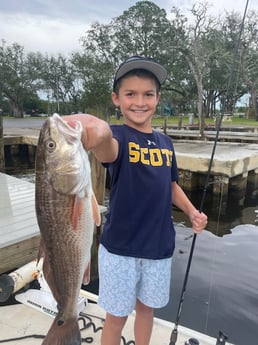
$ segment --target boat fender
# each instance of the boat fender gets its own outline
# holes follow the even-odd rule
[[[185,342],[185,345],[199,345],[199,341],[195,338],[191,338]]]
[[[8,274],[4,274],[0,276],[0,302],[6,302],[11,295],[25,287],[28,284],[34,280],[36,280],[42,268],[43,259],[38,260],[40,261],[34,260],[12,272]]]
[[[8,275],[6,274],[4,274],[0,276],[0,302],[2,303],[7,301],[13,292],[14,290],[14,282],[12,278]]]

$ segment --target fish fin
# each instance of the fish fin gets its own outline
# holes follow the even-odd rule
[[[77,317],[72,318],[67,320],[63,320],[61,316],[57,315],[50,328],[42,344],[43,345],[80,345],[81,343],[81,336],[77,319]]]
[[[73,201],[72,218],[72,224],[74,229],[77,229],[78,223],[78,221],[82,212],[82,203],[84,199],[80,197],[80,196],[76,194],[74,197]]]
[[[93,217],[94,221],[97,226],[100,226],[101,222],[101,218],[99,208],[99,206],[94,193],[92,193],[92,201]]]

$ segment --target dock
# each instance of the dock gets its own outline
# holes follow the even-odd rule
[[[239,128],[235,131],[225,127],[220,133],[211,171],[210,187],[215,195],[220,195],[222,192],[225,197],[230,190],[239,192],[244,195],[249,189],[254,190],[258,190],[258,125],[257,127]],[[204,186],[216,134],[214,128],[208,128],[205,132],[205,140],[200,140],[199,131],[195,129],[185,128],[180,130],[168,127],[166,132],[173,140],[175,148],[180,178],[179,184],[187,191],[191,191],[199,189]],[[12,128],[8,127],[4,129],[4,145],[11,152],[11,147],[22,145],[27,145],[31,148],[36,147],[39,133],[39,128]],[[101,171],[96,183],[97,186],[100,180],[99,176],[105,174]],[[160,127],[154,130],[163,131]],[[100,200],[104,199],[102,194]]]
[[[254,128],[252,132],[236,131],[229,131],[221,130],[219,134],[218,141],[221,142],[247,143],[258,144],[258,134]],[[167,129],[167,135],[177,140],[181,139],[186,140],[200,140],[199,130],[183,129],[180,130],[176,129]],[[216,130],[205,130],[204,133],[205,137],[205,141],[214,141],[216,136]]]
[[[39,135],[40,129],[22,128],[9,128],[5,129],[4,127],[4,144],[5,146],[12,145],[23,145],[21,144],[28,145],[37,146]]]
[[[245,195],[247,190],[258,190],[258,144],[223,142],[218,142],[216,148],[211,168],[211,183],[214,194],[220,194],[227,195],[229,190],[240,192]],[[174,140],[176,154],[179,173],[180,184],[187,190],[194,190],[204,185],[206,179],[208,167],[209,166],[214,143],[194,140]]]
[[[37,222],[35,207],[35,184],[12,176],[0,173],[0,250],[0,274],[13,270],[26,264],[36,259],[38,255],[40,238],[40,231]],[[105,206],[99,205],[101,215],[107,210]]]
[[[40,235],[36,217],[34,195],[35,188],[34,184],[5,174],[0,173],[0,188],[1,192],[0,199],[0,274],[21,266],[37,258],[39,246]]]

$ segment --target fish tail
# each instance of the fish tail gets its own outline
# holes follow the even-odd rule
[[[57,315],[48,332],[42,344],[43,345],[81,345],[81,336],[77,318],[72,318],[67,320],[63,320],[60,316]]]

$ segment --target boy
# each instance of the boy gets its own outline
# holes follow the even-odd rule
[[[111,184],[109,209],[100,242],[99,255],[99,276],[100,280],[99,303],[107,312],[101,340],[101,345],[119,345],[123,328],[130,313],[135,309],[135,345],[149,345],[153,326],[153,308],[159,308],[168,304],[170,285],[171,264],[175,241],[175,232],[171,215],[171,202],[188,215],[192,223],[193,231],[198,233],[207,225],[207,217],[195,208],[178,184],[178,174],[175,153],[171,139],[163,134],[152,130],[151,121],[159,101],[161,84],[165,81],[167,73],[163,66],[151,59],[137,56],[133,56],[120,65],[115,75],[112,96],[113,103],[122,113],[124,125],[111,126],[112,133],[106,123],[89,115],[78,117],[84,127],[82,141],[86,149],[90,149],[101,162],[109,169]]]

